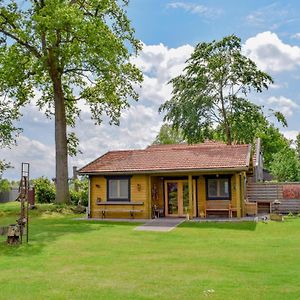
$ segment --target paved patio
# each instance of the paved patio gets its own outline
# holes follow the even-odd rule
[[[164,232],[168,232],[172,230],[182,223],[187,219],[183,218],[156,218],[158,219],[148,220],[146,223],[135,228],[135,230],[140,231],[153,231]]]

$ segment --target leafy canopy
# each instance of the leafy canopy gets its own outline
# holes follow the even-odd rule
[[[0,96],[5,95],[14,101],[14,106],[18,108],[28,103],[34,98],[38,107],[45,110],[46,115],[55,119],[56,167],[56,202],[69,202],[68,177],[68,153],[74,156],[78,144],[78,140],[73,131],[66,132],[70,127],[74,127],[79,116],[83,103],[90,108],[91,116],[96,124],[100,124],[106,115],[110,124],[118,125],[121,111],[129,106],[129,99],[138,100],[138,95],[133,87],[142,81],[141,73],[130,61],[131,56],[137,53],[141,47],[140,43],[135,37],[125,10],[128,0],[38,0],[28,1],[0,0]]]
[[[15,126],[14,123],[19,117],[19,112],[17,108],[13,106],[13,105],[12,101],[11,101],[4,96],[2,98],[0,94],[0,148],[8,147],[14,144],[16,136],[17,136],[20,131],[20,129]],[[0,180],[4,171],[4,170],[10,167],[10,164],[8,163],[4,160],[0,160]]]
[[[290,182],[299,181],[300,179],[300,163],[297,157],[296,151],[293,149],[289,147],[285,147],[280,151],[278,153],[274,154],[273,159],[271,166],[271,172],[278,181],[285,182]]]
[[[128,4],[127,0],[118,1],[114,0],[88,0],[84,1],[68,0],[43,0],[29,1],[21,6],[20,1],[8,1],[0,0],[0,95],[7,95],[10,99],[14,99],[16,107],[21,106],[31,101],[35,97],[38,107],[45,109],[47,116],[51,117],[54,113],[54,103],[53,96],[55,87],[50,74],[55,67],[57,78],[61,81],[66,110],[67,124],[71,127],[75,125],[76,119],[80,114],[80,106],[83,102],[89,106],[95,123],[100,124],[103,120],[103,115],[107,115],[111,124],[119,124],[119,119],[122,109],[129,107],[128,98],[137,100],[138,96],[134,89],[133,85],[140,82],[142,78],[140,71],[130,63],[130,56],[138,51],[141,47],[140,43],[135,38],[124,8]],[[72,145],[77,144],[73,134],[69,139]]]
[[[154,144],[179,144],[185,142],[181,130],[177,130],[172,128],[173,127],[168,124],[163,124],[160,130],[153,143]]]
[[[300,160],[300,133],[298,133],[296,137],[295,143],[297,155],[299,162]]]
[[[187,66],[182,74],[169,81],[173,86],[172,98],[164,103],[158,111],[166,113],[164,120],[170,122],[175,129],[181,128],[184,136],[190,143],[198,142],[216,135],[228,143],[237,142],[252,142],[259,122],[265,125],[266,121],[261,107],[253,104],[246,98],[251,91],[261,93],[273,80],[269,75],[259,70],[253,61],[241,54],[241,40],[234,35],[224,37],[221,41],[214,41],[210,43],[199,43],[190,57],[187,61]],[[286,125],[285,119],[281,113],[275,112],[275,117]]]

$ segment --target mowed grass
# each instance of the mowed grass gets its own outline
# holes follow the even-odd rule
[[[137,224],[130,223],[75,221],[72,215],[60,214],[41,209],[34,212],[30,222],[30,243],[15,247],[5,245],[5,237],[0,237],[0,299],[300,299],[300,218],[289,219],[282,223],[273,222],[256,224],[251,222],[237,223],[185,223],[173,231],[168,233],[133,231]],[[1,225],[7,216],[12,214],[16,207],[10,209],[9,205],[0,205],[1,217]]]

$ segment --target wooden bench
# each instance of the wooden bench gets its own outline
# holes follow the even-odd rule
[[[208,212],[228,212],[228,217],[231,218],[232,218],[232,213],[231,204],[229,200],[208,200],[206,201],[205,216],[206,219]]]
[[[101,213],[102,219],[106,217],[106,213],[109,212],[113,213],[117,212],[122,213],[129,213],[131,218],[134,219],[134,214],[137,213],[141,213],[144,211],[141,209],[136,208],[136,206],[139,206],[144,205],[144,202],[131,202],[115,201],[111,201],[101,202],[97,201],[96,204],[102,207],[101,208],[93,211],[97,212],[95,211],[100,211]],[[122,206],[124,207],[113,207],[117,205]]]

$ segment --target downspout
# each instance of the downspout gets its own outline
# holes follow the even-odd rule
[[[87,218],[90,218],[90,197],[91,199],[90,194],[91,189],[90,186],[91,188],[90,180],[91,180],[89,175],[88,180],[88,205],[87,214]]]

